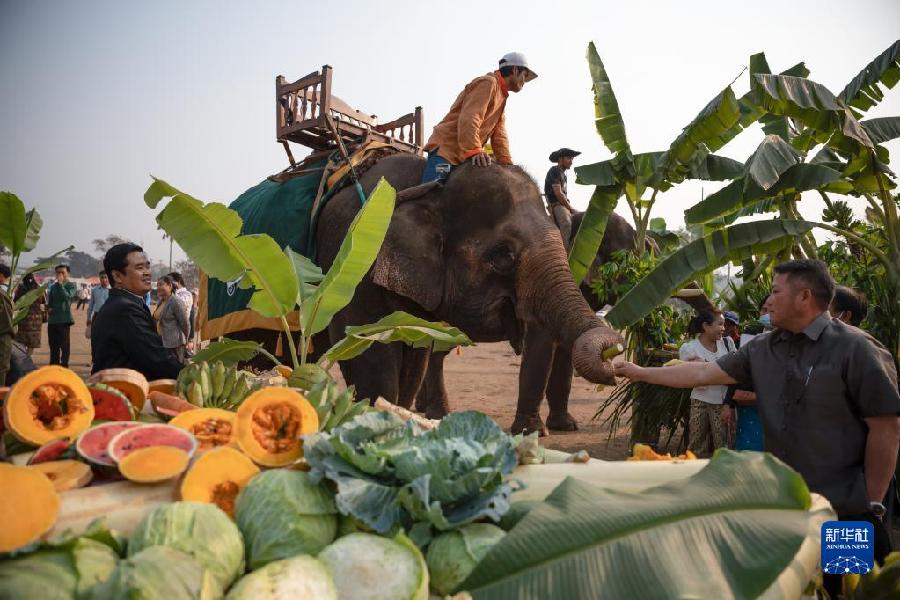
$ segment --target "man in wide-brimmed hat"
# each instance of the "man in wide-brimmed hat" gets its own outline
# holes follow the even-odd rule
[[[556,164],[549,169],[545,179],[544,190],[550,214],[560,231],[564,245],[568,251],[572,227],[571,216],[574,210],[567,196],[567,182],[566,171],[572,166],[574,157],[578,156],[580,152],[564,147],[551,153],[548,159]]]
[[[478,166],[487,166],[493,161],[503,164],[512,164],[506,131],[504,113],[507,98],[510,92],[520,92],[526,83],[536,78],[537,74],[531,70],[524,55],[518,52],[511,52],[499,59],[499,69],[471,81],[455,100],[449,112],[435,128],[424,148],[429,155],[421,183],[441,179],[450,168],[468,161]],[[493,159],[484,149],[485,143],[490,140],[493,152]]]

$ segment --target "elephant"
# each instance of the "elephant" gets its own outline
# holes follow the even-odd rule
[[[393,217],[375,263],[356,289],[352,302],[336,314],[327,330],[332,343],[343,337],[346,326],[368,324],[399,309],[426,319],[443,321],[460,329],[476,343],[522,339],[521,322],[535,323],[551,336],[553,343],[569,352],[575,368],[588,380],[600,383],[615,381],[610,362],[601,360],[602,350],[623,340],[620,335],[600,321],[573,282],[562,240],[543,208],[540,191],[533,179],[519,167],[494,164],[485,167],[465,164],[454,169],[445,181],[419,185],[425,161],[416,155],[398,154],[379,159],[358,181],[368,194],[382,177],[399,191]],[[355,386],[358,398],[382,398],[409,409],[426,375],[430,352],[397,343],[377,344],[358,357],[339,363],[346,382]],[[317,259],[324,272],[331,268],[346,233],[361,205],[356,190],[351,186],[337,193],[323,208],[317,226]]]
[[[534,431],[546,436],[547,429],[569,431],[577,429],[577,423],[567,410],[573,371],[572,356],[566,347],[555,343],[552,335],[537,322],[524,323],[524,335],[522,339],[510,341],[516,353],[523,355],[519,373],[519,390],[516,414],[511,430],[513,434]],[[591,276],[599,264],[610,259],[611,255],[618,250],[632,250],[635,246],[636,231],[625,219],[615,213],[611,213],[597,256],[587,277],[579,288],[592,311],[598,311],[606,304],[614,302],[616,298],[599,298],[590,287]],[[446,353],[433,353],[430,358],[425,379],[416,400],[416,408],[429,418],[438,419],[449,413],[450,409],[443,378],[443,363]],[[546,393],[550,410],[545,428],[539,414],[539,407]],[[585,214],[576,212],[573,216],[571,240],[575,237]]]

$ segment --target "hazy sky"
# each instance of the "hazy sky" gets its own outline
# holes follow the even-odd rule
[[[584,52],[593,39],[612,79],[634,152],[664,150],[701,108],[739,74],[751,54],[763,50],[776,72],[805,59],[813,78],[837,93],[859,70],[900,35],[900,1],[756,1],[749,4],[717,1],[593,2],[398,2],[360,2],[98,1],[0,0],[0,189],[12,191],[40,211],[46,224],[36,254],[47,254],[69,244],[93,253],[91,240],[113,232],[143,244],[154,259],[167,259],[168,248],[141,198],[153,174],[202,199],[229,202],[268,175],[288,166],[286,156],[274,136],[274,79],[280,73],[293,80],[330,63],[334,68],[334,92],[350,104],[389,121],[419,105],[425,109],[426,137],[468,80],[494,69],[498,58],[510,50],[523,51],[540,77],[508,100],[507,121],[513,157],[542,183],[551,150],[563,145],[584,151],[576,165],[610,157],[594,131],[591,89]],[[683,210],[700,199],[700,184],[688,183],[660,197],[655,212],[673,228],[683,223]],[[719,152],[743,162],[762,138],[756,126]],[[899,87],[866,117],[900,115]],[[591,188],[569,184],[576,207],[585,207]],[[817,219],[822,203],[811,195],[803,200],[802,213]],[[740,96],[749,86],[746,73],[733,86]],[[888,147],[900,157],[900,143]],[[719,185],[705,183],[707,195]]]

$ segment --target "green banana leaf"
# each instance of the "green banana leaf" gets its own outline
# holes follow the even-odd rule
[[[856,75],[841,92],[840,97],[844,104],[850,106],[854,111],[857,117],[877,104],[883,99],[883,93],[879,85],[883,85],[889,89],[893,88],[900,79],[900,40],[897,40]]]
[[[190,360],[195,363],[206,362],[212,363],[218,361],[223,363],[227,367],[242,362],[251,360],[259,354],[262,354],[277,365],[281,363],[274,356],[264,349],[263,345],[257,342],[233,340],[228,338],[222,338],[221,340],[210,343],[207,347],[199,351]]]
[[[371,324],[347,327],[345,337],[334,345],[324,354],[323,359],[330,363],[352,359],[361,354],[376,342],[386,344],[400,341],[415,348],[430,348],[437,352],[449,350],[457,346],[470,346],[474,343],[457,328],[441,323],[427,321],[399,310]]]
[[[21,296],[15,303],[14,308],[15,312],[12,325],[14,326],[23,320],[28,315],[31,305],[39,298],[43,296],[46,291],[48,284],[45,283]]]
[[[691,169],[690,165],[695,161],[698,155],[704,155],[717,150],[730,140],[730,132],[740,121],[741,111],[733,90],[728,86],[707,104],[694,119],[682,131],[669,148],[662,170],[664,174],[663,179],[676,184],[689,176]]]
[[[622,186],[611,186],[605,187],[597,186],[591,198],[578,231],[572,243],[569,253],[569,264],[576,286],[580,284],[586,276],[595,259],[603,238],[610,214],[614,210],[622,190]]]
[[[699,273],[706,273],[730,261],[738,261],[753,255],[767,254],[780,250],[797,236],[806,233],[815,227],[815,223],[799,220],[772,220],[739,224],[715,231],[686,245],[663,260],[617,302],[606,318],[614,327],[621,328],[631,325],[648,314],[656,306],[666,301],[676,289]]]
[[[590,42],[587,51],[587,57],[593,89],[595,112],[595,125],[597,131],[607,148],[616,156],[620,166],[626,168],[631,161],[631,150],[626,136],[624,120],[620,111],[616,97],[604,65],[597,51],[594,43]]]
[[[335,261],[313,294],[301,307],[301,330],[308,337],[322,331],[330,322],[333,316],[350,302],[357,286],[372,266],[382,245],[392,217],[396,198],[396,191],[386,180],[382,178],[354,219],[342,243]]]
[[[569,477],[522,518],[503,539],[494,546],[458,589],[469,591],[476,600],[516,598],[563,598],[571,600],[602,598],[798,598],[815,575],[821,523],[834,518],[834,512],[819,498],[814,502],[801,476],[769,454],[719,450],[704,469],[692,476],[635,493],[606,488]]]
[[[240,235],[243,222],[236,212],[219,203],[204,203],[180,191],[162,180],[156,178],[145,193],[144,200],[148,207],[154,210],[163,198],[170,197],[172,201],[158,214],[156,219],[161,228],[172,237],[207,275],[225,282],[238,281],[239,288],[255,290],[247,306],[264,317],[273,318],[283,317],[294,309],[298,298],[297,280],[291,262],[272,237],[264,234],[252,235]]]
[[[25,206],[16,194],[8,192],[0,192],[0,245],[4,246],[14,256],[23,253],[27,229]]]
[[[43,223],[42,219],[37,210],[34,208],[26,212],[26,231],[23,243],[23,252],[30,252],[35,248],[39,240]]]
[[[685,223],[690,224],[710,223],[721,217],[725,217],[765,199],[812,190],[829,191],[842,194],[850,192],[853,188],[852,184],[842,177],[840,172],[821,164],[800,163],[789,167],[768,190],[764,190],[753,181],[740,176],[723,188],[712,194],[685,211]]]
[[[900,137],[900,117],[885,117],[865,120],[860,123],[872,141],[876,144],[882,144]]]
[[[792,167],[802,162],[802,158],[799,152],[779,135],[770,134],[765,137],[756,150],[747,161],[745,175],[762,189],[767,190],[777,183],[782,174]]]
[[[321,268],[305,256],[294,251],[290,247],[286,247],[285,252],[293,263],[298,282],[299,296],[298,304],[300,305],[314,294],[317,286],[324,278]]]
[[[808,79],[790,76],[758,74],[752,78],[753,89],[758,93],[761,104],[769,113],[791,117],[809,129],[805,134],[797,137],[805,139],[802,143],[795,139],[794,145],[805,152],[813,140],[820,143],[828,142],[836,133],[840,137],[847,138],[864,147],[872,148],[873,144],[855,116],[824,86]]]
[[[744,164],[731,158],[712,154],[708,154],[691,164],[688,179],[719,181],[729,180],[744,173]],[[671,184],[661,179],[660,166],[665,162],[667,153],[663,151],[640,153],[634,155],[636,177],[652,187],[659,186],[660,191],[665,191],[671,188]],[[614,159],[575,167],[576,183],[589,185],[604,186],[616,185],[618,179],[613,165]]]

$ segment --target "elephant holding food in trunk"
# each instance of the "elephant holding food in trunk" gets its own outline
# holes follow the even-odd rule
[[[623,340],[619,334],[600,322],[573,281],[561,239],[544,211],[539,190],[533,179],[519,167],[496,165],[477,167],[468,164],[456,168],[445,182],[418,185],[425,164],[421,158],[409,155],[393,155],[378,161],[359,181],[368,194],[382,176],[399,191],[395,211],[383,245],[373,267],[357,288],[352,302],[337,314],[328,328],[332,343],[342,337],[346,326],[370,323],[398,309],[427,319],[445,321],[466,333],[476,343],[522,339],[521,322],[534,322],[551,336],[554,344],[570,352],[574,366],[587,379],[597,383],[614,381],[611,363],[600,358],[604,349]],[[347,383],[355,385],[360,399],[381,397],[409,408],[424,380],[429,352],[396,343],[374,346],[358,357],[340,364]],[[324,208],[318,222],[317,235],[318,262],[324,271],[331,267],[343,239],[361,204],[352,186],[336,194]]]
[[[552,334],[537,322],[533,321],[524,325],[523,339],[509,339],[515,350],[523,355],[519,373],[519,392],[516,415],[511,429],[513,433],[536,431],[546,435],[546,429],[569,431],[577,429],[577,423],[567,410],[573,372],[572,356],[566,347],[555,342]],[[612,213],[594,263],[580,289],[592,311],[599,311],[605,304],[615,302],[614,298],[598,298],[590,286],[591,279],[599,264],[609,260],[614,251],[634,249],[635,231],[627,221],[616,213]],[[416,408],[431,418],[440,418],[449,413],[449,404],[443,378],[443,363],[446,353],[433,353],[430,358],[425,381],[416,400]],[[546,428],[539,414],[539,409],[545,393],[550,407]],[[584,213],[576,213],[573,217],[572,237],[573,241],[583,219]]]

